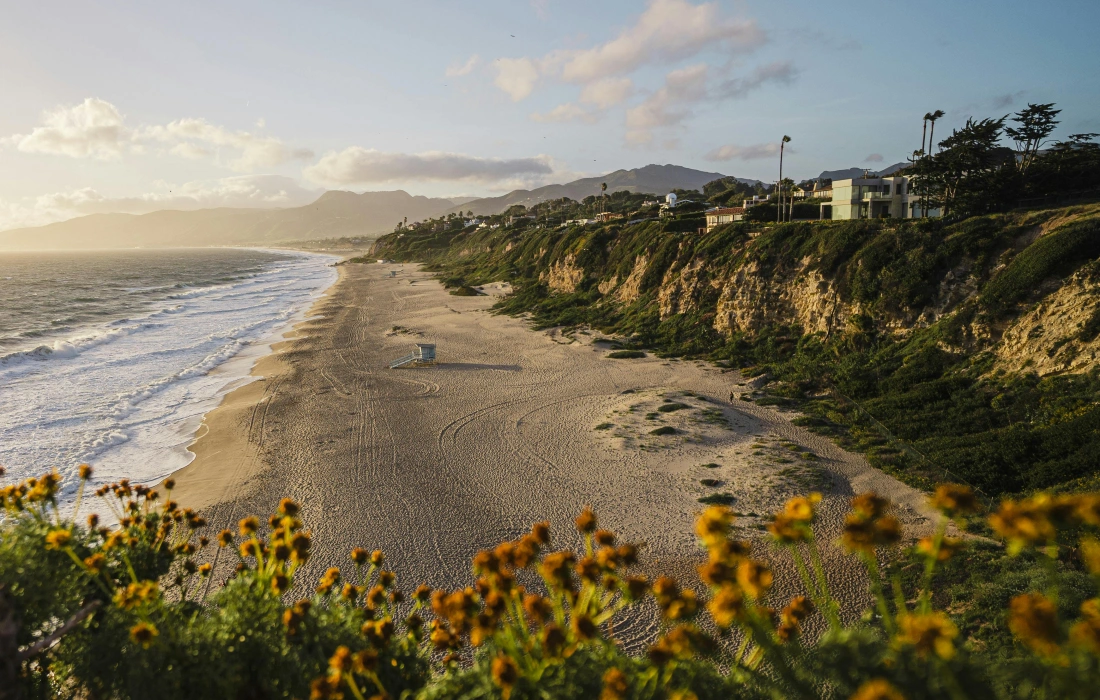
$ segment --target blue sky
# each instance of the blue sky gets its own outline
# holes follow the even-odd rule
[[[459,2],[395,2],[16,3],[4,2],[0,38],[0,77],[5,109],[0,112],[0,229],[94,212],[213,206],[284,206],[304,203],[326,188],[356,190],[400,189],[427,195],[484,195],[651,163],[672,163],[767,181],[775,178],[777,141],[785,132],[793,138],[784,168],[798,179],[827,169],[895,163],[920,146],[922,114],[938,108],[948,113],[935,127],[940,138],[972,116],[1001,116],[1032,102],[1056,102],[1064,111],[1057,135],[1100,130],[1100,2],[1081,0],[1035,2],[858,2],[650,0],[646,1],[494,0]]]

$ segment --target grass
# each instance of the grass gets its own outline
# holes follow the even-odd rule
[[[704,478],[700,480],[701,484],[708,487],[717,487],[723,485],[724,481],[719,479],[711,478]]]
[[[650,431],[649,432],[650,435],[660,436],[677,434],[678,432],[676,428],[669,426],[663,426]]]
[[[617,350],[608,353],[606,357],[613,359],[632,359],[643,358],[647,355],[644,352],[636,350]]]
[[[736,500],[734,495],[726,492],[713,494],[698,498],[698,502],[707,505],[722,505],[729,506]]]
[[[613,423],[606,422],[596,425],[594,429],[600,431],[607,430],[616,426]]]
[[[708,463],[701,465],[702,467],[712,469],[720,468],[722,466],[718,463],[710,462],[712,463]]]
[[[664,413],[674,412],[680,410],[691,408],[692,407],[684,403],[673,402],[669,403],[666,403],[658,407],[657,411]]]

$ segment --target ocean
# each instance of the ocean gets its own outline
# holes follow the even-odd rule
[[[7,471],[0,483],[9,483],[56,467],[63,476],[62,501],[73,498],[78,464],[93,464],[96,484],[128,478],[137,483],[153,483],[189,463],[194,456],[186,449],[206,412],[215,407],[225,393],[248,381],[251,367],[336,279],[335,257],[321,254],[247,249],[184,249],[54,253],[0,253],[0,463]]]

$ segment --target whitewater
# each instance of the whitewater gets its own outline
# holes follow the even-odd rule
[[[181,283],[158,273],[156,286],[124,289],[108,281],[83,285],[100,290],[100,318],[45,335],[28,329],[21,347],[0,346],[0,464],[7,469],[0,483],[12,482],[56,467],[63,476],[63,501],[75,494],[78,464],[93,464],[96,484],[127,478],[138,483],[154,483],[188,464],[194,456],[187,449],[205,414],[217,405],[225,393],[251,380],[250,369],[336,279],[335,256],[300,252],[260,251],[244,262],[227,252],[221,266],[202,261],[212,271],[206,276],[180,275]],[[43,295],[43,302],[77,309],[79,297],[72,304],[58,303],[56,297],[65,293],[61,285],[52,290],[48,283],[35,293]],[[115,266],[142,266],[145,259],[119,255]],[[113,298],[136,297],[142,302],[112,305]],[[180,269],[187,267],[188,253],[180,252]],[[144,279],[135,269],[127,279]],[[4,273],[5,258],[0,257],[0,276]]]

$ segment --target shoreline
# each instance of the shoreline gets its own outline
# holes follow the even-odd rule
[[[300,312],[282,328],[274,332],[268,341],[259,345],[269,348],[253,360],[248,373],[230,382],[238,385],[224,391],[218,404],[204,414],[191,439],[183,449],[193,456],[187,464],[158,481],[161,486],[169,477],[178,481],[172,497],[196,509],[210,506],[227,499],[230,488],[244,486],[259,467],[257,451],[251,446],[247,432],[244,441],[239,440],[237,420],[247,413],[251,422],[264,400],[269,388],[267,381],[286,370],[278,356],[300,336],[300,329],[316,317],[318,308],[337,288],[345,278],[345,268],[338,265],[336,279],[321,292],[309,307]],[[209,474],[195,464],[201,460],[223,459],[244,466],[243,470]],[[210,489],[221,491],[220,501],[199,494]]]
[[[698,362],[658,358],[608,359],[608,342],[589,332],[532,331],[522,319],[489,313],[492,296],[454,297],[418,265],[341,265],[339,281],[311,308],[310,317],[254,369],[262,378],[234,391],[204,421],[205,428],[194,444],[195,460],[176,475],[175,501],[202,511],[213,531],[232,526],[244,515],[267,516],[284,496],[301,503],[301,519],[314,534],[314,554],[301,573],[307,583],[330,566],[347,567],[347,552],[356,545],[384,551],[403,584],[453,588],[471,584],[470,559],[477,551],[516,537],[535,521],[550,520],[556,544],[571,546],[574,518],[585,505],[593,507],[604,525],[628,541],[644,543],[641,572],[651,577],[668,574],[690,584],[701,555],[692,531],[704,497],[728,494],[741,536],[751,540],[776,569],[776,596],[796,595],[798,574],[787,554],[773,549],[764,531],[768,516],[792,496],[822,490],[818,530],[831,587],[853,614],[863,608],[867,589],[863,568],[836,545],[852,495],[871,490],[891,499],[910,539],[928,532],[924,495],[869,465],[864,459],[790,422],[796,414],[725,398],[745,385],[738,375]],[[438,366],[389,370],[388,362],[407,353],[415,341],[438,344]],[[643,615],[622,632],[627,643],[649,638],[657,622]],[[230,562],[218,561],[215,578],[229,575]],[[493,295],[506,292],[504,285],[485,285]]]

